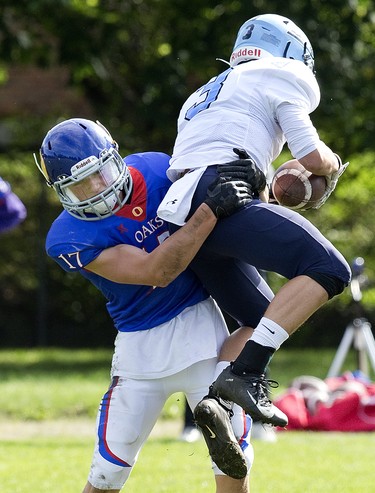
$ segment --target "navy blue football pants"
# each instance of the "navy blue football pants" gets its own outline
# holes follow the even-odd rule
[[[264,203],[255,198],[251,203],[236,212],[232,216],[220,220],[192,262],[191,267],[208,291],[221,307],[242,325],[255,327],[264,313],[273,295],[272,291],[258,271],[262,270],[277,273],[288,279],[301,275],[321,275],[332,278],[344,288],[350,281],[350,268],[343,256],[319,231],[316,227],[299,213],[277,205]],[[205,199],[207,188],[217,176],[216,166],[209,166],[200,181],[192,201],[191,215]],[[175,231],[179,227],[171,224],[171,230]]]

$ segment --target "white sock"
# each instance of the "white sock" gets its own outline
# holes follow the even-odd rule
[[[226,361],[219,361],[216,366],[215,372],[214,375],[214,380],[216,380],[220,373],[228,366],[229,366],[230,362]]]
[[[288,339],[289,335],[282,327],[275,322],[265,317],[263,317],[255,329],[253,334],[249,339],[263,346],[267,346],[275,349],[276,351],[280,347],[283,342]]]

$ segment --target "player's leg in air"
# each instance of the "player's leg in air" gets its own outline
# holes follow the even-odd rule
[[[303,216],[291,210],[254,199],[250,204],[219,224],[211,234],[191,264],[198,276],[206,286],[218,303],[233,316],[230,309],[226,309],[223,303],[237,305],[238,290],[233,290],[233,283],[218,271],[220,259],[235,258],[265,271],[275,272],[289,280],[278,292],[255,325],[244,323],[255,327],[254,332],[237,358],[222,372],[213,385],[212,391],[224,399],[236,402],[253,418],[277,426],[287,426],[288,419],[267,397],[268,383],[265,378],[266,369],[274,353],[291,334],[296,330],[321,306],[334,296],[341,293],[350,280],[350,267],[334,246]],[[193,211],[216,171],[215,167],[211,166],[206,171],[200,181],[192,203]],[[207,274],[208,269],[203,264],[216,256],[216,272]],[[227,288],[226,293],[214,293],[212,280],[216,275],[216,282]],[[251,296],[246,296],[247,300],[245,306],[248,310],[247,316],[251,318],[252,302]],[[242,286],[246,293],[248,288],[244,282]]]
[[[219,362],[216,369],[215,377],[219,376],[224,369],[238,356],[247,341],[253,333],[252,327],[257,325],[273,297],[273,293],[264,279],[255,268],[236,259],[204,253],[194,260],[192,267],[204,280],[205,285],[214,298],[220,300],[220,305],[222,309],[233,317],[242,326],[235,331],[225,340],[219,355]],[[228,474],[241,474],[242,470],[230,456],[235,450],[231,436],[231,416],[233,411],[236,417],[232,421],[237,439],[241,439],[239,420],[238,416],[248,420],[241,407],[230,402],[222,399],[210,392],[197,406],[194,413],[197,423],[201,430],[207,444],[211,457],[227,455],[228,469]],[[234,288],[229,290],[229,286]]]

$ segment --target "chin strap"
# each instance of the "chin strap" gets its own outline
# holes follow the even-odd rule
[[[228,66],[232,66],[229,64],[231,63],[225,60],[220,58],[217,58],[214,60],[219,61],[220,61],[228,65]]]

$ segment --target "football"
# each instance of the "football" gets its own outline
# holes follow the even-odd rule
[[[313,174],[307,170],[295,158],[283,164],[276,170],[272,180],[271,188],[274,199],[280,204],[288,208],[302,211],[310,209],[315,206],[322,197],[326,189],[326,181],[324,177]]]

